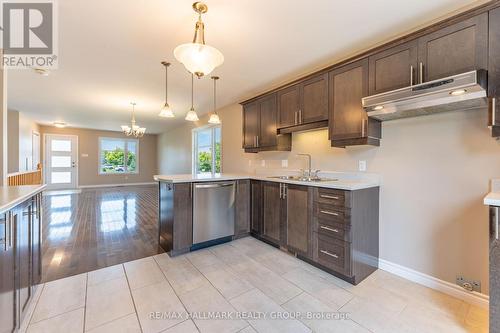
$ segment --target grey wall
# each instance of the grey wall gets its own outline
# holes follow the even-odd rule
[[[261,167],[261,160],[265,160],[266,168],[281,168],[281,160],[288,159],[290,169],[304,168],[305,160],[295,156],[299,151],[312,154],[314,168],[337,171],[357,171],[359,160],[367,160],[368,171],[382,175],[380,223],[380,252],[381,258],[413,269],[446,281],[453,283],[457,274],[482,281],[484,293],[488,293],[488,210],[482,203],[483,196],[487,193],[490,178],[500,177],[500,144],[488,135],[486,110],[460,111],[417,118],[406,119],[383,123],[382,147],[353,147],[345,149],[331,148],[325,130],[293,134],[293,152],[268,152],[256,154],[245,154],[241,148],[241,106],[234,105],[220,111],[223,124],[223,172],[252,171]],[[158,143],[160,173],[190,173],[191,158],[190,126],[185,125],[171,132],[160,135]]]

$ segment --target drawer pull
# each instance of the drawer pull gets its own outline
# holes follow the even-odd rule
[[[325,250],[320,250],[320,252],[324,254],[335,258],[336,259],[338,259],[339,258],[337,254],[333,254]]]
[[[324,226],[320,226],[320,228],[326,230],[331,231],[337,233],[339,233],[339,230],[338,229],[334,229]]]
[[[320,210],[320,213],[326,214],[328,215],[339,216],[339,214],[335,212],[328,211],[322,210]]]
[[[323,198],[330,199],[339,200],[339,197],[338,196],[334,196],[321,194],[320,197]]]

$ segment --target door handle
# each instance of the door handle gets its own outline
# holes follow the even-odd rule
[[[421,61],[419,64],[419,83],[423,83],[424,81],[424,65]]]
[[[337,254],[333,254],[325,250],[320,250],[320,252],[324,254],[335,258],[336,259],[338,259],[339,258]]]
[[[230,183],[225,183],[207,184],[197,184],[195,185],[195,189],[204,188],[219,188],[223,187],[232,186],[236,183],[232,182]]]

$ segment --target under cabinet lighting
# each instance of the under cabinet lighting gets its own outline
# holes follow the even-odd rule
[[[466,90],[464,89],[457,89],[459,90],[454,90],[450,92],[450,95],[457,96],[462,95],[466,93]]]

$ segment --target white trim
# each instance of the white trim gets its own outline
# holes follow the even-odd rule
[[[98,138],[98,176],[117,175],[135,175],[139,174],[139,145],[140,141],[139,139],[125,138],[108,137],[104,136]],[[102,140],[121,141],[125,142],[124,151],[125,166],[127,167],[127,172],[112,172],[108,173],[100,171],[102,170],[101,161],[101,144]],[[127,165],[128,142],[136,142],[136,170],[133,172],[129,172]]]
[[[138,182],[136,183],[130,183],[110,184],[105,184],[87,185],[83,185],[79,186],[80,189],[87,188],[94,188],[113,187],[119,187],[130,186],[149,185],[153,185],[158,183],[156,182]]]
[[[406,279],[430,288],[460,299],[468,303],[484,308],[488,309],[489,305],[489,296],[481,293],[467,291],[457,285],[448,282],[400,265],[388,261],[383,259],[379,259],[379,269],[386,271]]]

